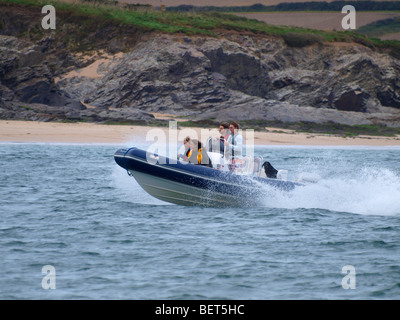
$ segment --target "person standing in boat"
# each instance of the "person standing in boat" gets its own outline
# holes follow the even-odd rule
[[[226,141],[230,134],[229,127],[229,123],[225,122],[221,122],[219,126],[220,139],[224,141]]]
[[[232,159],[232,160],[236,157],[241,157],[242,155],[243,137],[239,132],[240,127],[239,124],[234,121],[232,121],[229,125],[230,134],[224,144],[225,146],[225,157],[228,159]]]
[[[225,122],[221,122],[218,129],[219,133],[219,137],[218,138],[214,137],[209,137],[206,144],[206,148],[208,152],[212,152],[219,153],[223,156],[224,154],[225,145],[224,144],[230,134],[229,127],[229,123]]]
[[[225,148],[225,143],[227,140],[230,134],[229,127],[229,123],[225,122],[221,122],[219,127],[220,139],[219,137],[220,145],[220,152],[223,156]]]

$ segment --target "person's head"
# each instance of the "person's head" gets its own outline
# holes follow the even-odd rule
[[[235,134],[235,131],[239,130],[240,127],[239,124],[234,121],[232,121],[229,126],[229,129],[232,134]]]
[[[190,147],[190,143],[191,139],[188,135],[184,140],[183,143],[185,147],[185,149],[188,149]]]
[[[199,140],[195,139],[191,139],[189,143],[191,149],[197,150],[201,148],[201,142]]]
[[[221,124],[220,122],[219,129],[220,134],[225,134],[226,131],[229,130],[229,124],[226,122],[222,122]]]

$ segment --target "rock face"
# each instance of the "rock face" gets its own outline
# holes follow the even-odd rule
[[[91,76],[83,71],[94,66],[95,59],[84,60],[73,54],[57,38],[57,34],[48,34],[36,41],[21,40],[13,36],[0,35],[0,119],[60,120],[64,119],[98,121],[113,120],[147,121],[154,119],[154,114],[173,114],[195,120],[279,120],[285,122],[306,121],[320,123],[329,121],[346,124],[379,124],[400,127],[400,61],[390,56],[354,43],[315,44],[300,48],[290,47],[281,39],[258,35],[248,36],[233,33],[214,38],[195,36],[191,37],[175,35],[145,34],[120,55],[96,65],[96,76]],[[114,53],[123,47],[115,38],[108,50]]]
[[[54,84],[54,75],[50,70],[48,64],[44,63],[45,59],[44,48],[39,45],[19,40],[14,37],[4,36],[0,36],[0,96],[3,107],[0,111],[1,118],[11,118],[31,119],[31,117],[40,119],[40,114],[45,110],[44,106],[51,106],[49,117],[60,116],[61,109],[65,111],[63,118],[80,111],[84,106],[77,100],[71,99],[68,93],[61,90]]]
[[[95,80],[80,78],[79,86],[92,89],[71,91],[75,78],[65,79],[59,82],[59,86],[73,97],[101,110],[109,109],[124,110],[129,108],[147,113],[170,113],[199,120],[212,119],[219,121],[228,119],[245,120],[275,120],[286,121],[335,122],[353,125],[378,123],[390,126],[400,126],[399,89],[400,62],[388,56],[356,44],[315,45],[304,48],[291,48],[279,39],[255,38],[233,35],[220,39],[197,37],[191,38],[174,36],[156,35],[140,43],[105,72],[103,78]]]

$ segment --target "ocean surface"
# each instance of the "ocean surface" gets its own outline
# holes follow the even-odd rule
[[[400,299],[400,147],[255,147],[255,154],[261,155],[278,169],[289,170],[289,181],[304,176],[313,177],[317,181],[288,193],[266,191],[265,200],[251,207],[222,209],[179,206],[165,203],[151,197],[114,162],[113,154],[121,145],[0,143],[0,299],[241,299]]]

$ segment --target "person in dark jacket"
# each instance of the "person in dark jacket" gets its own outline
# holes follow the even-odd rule
[[[229,123],[225,122],[221,122],[219,128],[220,138],[220,152],[223,156],[224,155],[225,143],[227,140],[230,134],[229,127]]]

